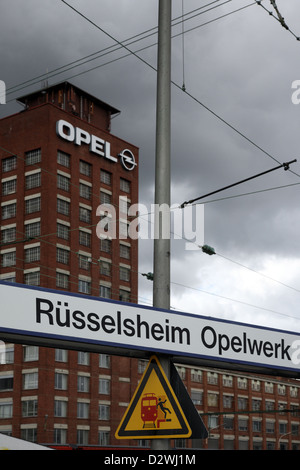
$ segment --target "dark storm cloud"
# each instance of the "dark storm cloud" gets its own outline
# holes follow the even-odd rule
[[[256,5],[185,34],[184,73],[188,95],[180,89],[183,79],[182,41],[180,37],[173,40],[172,63],[172,79],[178,86],[172,85],[172,202],[179,203],[276,166],[276,162],[239,133],[244,135],[280,162],[299,158],[293,169],[300,175],[299,141],[298,135],[300,108],[291,103],[291,82],[300,78],[298,62],[299,43],[260,7]],[[111,132],[140,147],[140,199],[145,205],[153,203],[154,181],[156,86],[156,72],[142,61],[133,56],[122,59],[83,74],[78,74],[127,54],[125,49],[52,77],[50,71],[117,43],[58,0],[9,0],[2,7],[0,22],[1,79],[10,87],[49,72],[49,85],[67,79],[120,110],[122,114],[113,120]],[[263,269],[271,258],[286,268],[286,258],[299,259],[299,187],[289,188],[205,205],[205,232],[208,242],[214,245],[217,252]],[[194,285],[226,294],[232,278],[232,295],[257,303],[273,303],[258,289],[260,278],[253,285],[253,295],[247,288],[248,279],[236,278],[236,271],[221,260],[217,263],[202,255],[186,253],[182,242],[172,243],[172,278],[185,284]],[[119,1],[73,0],[71,4],[119,41],[156,26],[158,1]],[[299,182],[300,177],[279,169],[274,174],[219,194],[223,197]],[[251,3],[245,0],[231,2],[185,24],[185,30]],[[34,85],[7,95],[8,104],[0,107],[0,117],[23,109],[9,100],[41,87],[46,75]],[[287,3],[278,1],[286,20],[295,31],[299,25],[300,9],[297,0]],[[152,270],[152,240],[140,242],[140,272]],[[230,312],[227,307],[221,310],[215,297],[205,299],[206,312]],[[140,277],[140,298],[151,298],[152,284]],[[156,46],[139,53],[141,57],[156,67]],[[190,0],[184,4],[187,12],[199,8],[199,0]],[[181,15],[181,1],[173,0],[173,18]],[[154,36],[133,46],[132,50],[157,42]],[[185,290],[187,304],[200,293]],[[171,302],[181,304],[177,290]],[[297,315],[292,301],[289,306],[289,313]],[[234,314],[242,312],[243,306],[235,307]],[[283,270],[279,275],[284,279],[290,274]],[[182,29],[179,24],[173,31],[177,34]],[[283,300],[278,308],[286,306]],[[222,118],[218,119],[209,109]]]

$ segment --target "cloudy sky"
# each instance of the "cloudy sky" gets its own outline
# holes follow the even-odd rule
[[[197,314],[291,330],[300,331],[300,206],[300,164],[299,145],[300,105],[292,103],[292,83],[300,78],[300,41],[295,40],[300,33],[300,0],[277,0],[277,7],[289,29],[282,27],[269,0],[263,0],[261,7],[253,0],[173,0],[172,5],[172,204],[177,205],[297,158],[290,171],[279,170],[203,200],[204,204],[204,243],[214,247],[216,255],[208,256],[194,245],[194,250],[186,250],[186,240],[172,240],[171,277],[172,284],[171,305],[173,309]],[[0,77],[7,85],[7,105],[0,105],[0,118],[22,109],[15,98],[40,88],[46,79],[50,85],[66,79],[121,110],[121,114],[113,120],[112,133],[138,146],[140,150],[139,178],[140,182],[140,202],[150,209],[154,199],[157,29],[158,19],[158,0],[67,0],[78,12],[59,0],[2,0],[0,20]],[[152,240],[140,240],[139,272],[152,272]],[[140,303],[152,304],[152,283],[139,275]],[[186,92],[181,89],[184,81]]]

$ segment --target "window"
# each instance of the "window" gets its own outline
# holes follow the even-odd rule
[[[21,429],[21,439],[31,442],[37,442],[37,428],[25,428]]]
[[[253,420],[252,424],[252,428],[253,432],[261,432],[261,421],[257,420]]]
[[[63,264],[68,265],[69,263],[70,254],[69,250],[68,250],[61,248],[57,247],[56,252],[56,261]]]
[[[8,391],[13,390],[13,375],[9,375],[9,374],[7,375],[1,375],[0,378],[0,392],[4,391]]]
[[[246,397],[238,397],[238,410],[246,410],[248,406],[248,398]]]
[[[11,171],[17,168],[17,158],[16,156],[12,156],[2,160],[2,171],[3,173]]]
[[[216,385],[218,384],[218,374],[216,373],[208,372],[207,375],[207,380],[209,384]]]
[[[128,291],[124,289],[120,289],[119,292],[119,300],[123,302],[130,302],[131,296],[131,295],[130,291]]]
[[[99,354],[99,367],[105,368],[109,368],[110,366],[110,356],[105,354]]]
[[[88,419],[89,415],[89,403],[85,402],[77,402],[77,418],[82,419]]]
[[[201,383],[202,381],[202,371],[199,369],[191,369],[191,379],[192,381]]]
[[[25,249],[25,261],[26,263],[35,262],[40,260],[40,246],[38,246],[34,247]]]
[[[111,253],[111,248],[112,244],[111,240],[107,239],[101,239],[100,242],[100,249],[106,253]]]
[[[82,375],[78,375],[77,382],[77,391],[80,392],[89,392],[89,388],[90,378],[87,376]]]
[[[273,434],[275,433],[275,421],[268,421],[267,419],[266,424],[266,433]]]
[[[265,392],[268,393],[273,393],[274,391],[274,384],[269,382],[265,382]]]
[[[3,419],[12,418],[13,405],[12,402],[1,402],[0,405],[0,419]]]
[[[103,191],[100,191],[100,204],[111,204],[111,195]]]
[[[191,399],[194,405],[202,405],[203,403],[203,391],[199,390],[193,390],[192,388],[191,393]]]
[[[278,384],[278,394],[282,396],[286,394],[286,386],[282,384]]]
[[[79,217],[80,221],[86,222],[87,223],[91,223],[91,210],[87,208],[80,206],[79,209]]]
[[[25,200],[25,213],[28,214],[29,214],[40,211],[41,209],[41,200],[40,196],[39,196]]]
[[[233,430],[234,428],[234,418],[232,417],[228,417],[224,416],[223,419],[223,428],[227,430]]]
[[[8,220],[6,219],[12,218],[16,216],[16,202],[8,204],[2,206],[2,220]]]
[[[38,403],[37,399],[27,399],[23,401],[22,402],[22,417],[33,417],[37,416],[38,408]]]
[[[130,247],[126,245],[120,244],[120,257],[127,259],[130,259]]]
[[[90,177],[92,173],[92,165],[84,161],[80,160],[80,173],[86,176]]]
[[[68,351],[64,349],[55,349],[55,361],[60,362],[67,362],[68,358]]]
[[[214,407],[218,406],[218,394],[214,393],[208,393],[207,396],[207,400],[208,406],[210,406]]]
[[[78,364],[85,365],[89,365],[90,361],[90,354],[87,352],[79,351],[78,354]]]
[[[36,346],[24,346],[23,351],[23,358],[25,362],[38,360],[39,356],[39,348]]]
[[[108,172],[104,170],[101,170],[100,177],[100,181],[105,184],[107,185],[111,185],[111,177],[112,177],[111,173]]]
[[[25,237],[27,238],[31,238],[40,236],[41,232],[40,227],[40,221],[36,221],[38,222],[26,223],[25,228]]]
[[[17,178],[15,177],[2,182],[2,195],[4,196],[12,194],[16,192],[17,180]]]
[[[105,404],[99,404],[99,420],[109,420],[110,418],[110,406]]]
[[[231,395],[223,395],[223,404],[224,408],[232,408],[233,404],[233,396]]]
[[[91,199],[91,193],[92,195],[91,188],[91,187],[85,184],[81,183],[80,182],[79,188],[80,196],[83,198],[87,199]]]
[[[26,166],[36,164],[40,162],[41,160],[41,149],[36,149],[25,153],[25,162]]]
[[[69,275],[65,273],[57,272],[56,275],[56,286],[61,288],[68,289],[69,283]]]
[[[257,411],[261,409],[261,400],[257,399],[252,399],[252,410]]]
[[[70,178],[66,176],[59,174],[57,176],[57,188],[65,191],[69,192],[70,188]]]
[[[87,256],[85,255],[79,254],[79,268],[83,269],[87,271],[90,271],[91,263],[91,255]]]
[[[100,273],[103,275],[107,276],[111,276],[111,262],[107,261],[104,261],[100,260]]]
[[[63,152],[59,150],[58,149],[57,156],[57,162],[61,165],[67,168],[71,167],[70,166],[70,155]]]
[[[100,378],[99,381],[99,394],[104,394],[109,395],[110,391],[110,379],[102,378]]]
[[[65,240],[69,240],[69,227],[66,225],[59,223],[57,223],[57,236]]]
[[[1,242],[4,244],[14,242],[16,239],[16,226],[4,229],[1,230]]]
[[[91,292],[91,283],[92,282],[80,279],[78,281],[78,291],[85,294],[90,294]]]
[[[109,431],[104,431],[100,430],[98,434],[98,437],[99,445],[104,446],[109,445],[110,438],[109,437]]]
[[[280,422],[279,425],[279,434],[286,434],[287,432],[287,423],[285,422]]]
[[[252,380],[251,383],[251,389],[255,391],[260,391],[261,386],[260,385],[260,381],[258,380]]]
[[[100,285],[100,297],[106,298],[110,299],[111,297],[111,287],[102,285]]]
[[[57,198],[57,212],[64,215],[69,216],[70,210],[70,202],[60,198]]]
[[[41,172],[39,171],[32,174],[25,176],[25,186],[26,190],[32,189],[40,186],[41,184]]]
[[[267,411],[271,411],[274,410],[274,401],[266,400],[265,403],[265,407]]]
[[[38,271],[34,271],[24,274],[24,283],[27,285],[39,286],[40,284],[40,272]]]
[[[89,232],[85,232],[81,230],[79,230],[79,244],[80,244],[84,246],[90,247],[91,245],[91,234]]]
[[[120,190],[127,193],[130,193],[130,186],[131,186],[129,181],[122,178],[120,180]]]
[[[67,401],[65,400],[57,399],[55,400],[54,401],[54,416],[57,417],[67,417]]]
[[[77,444],[80,445],[88,445],[89,437],[89,430],[83,429],[77,429]]]
[[[120,267],[120,280],[130,282],[130,268],[124,267]]]
[[[29,373],[24,373],[23,376],[23,389],[25,390],[34,389],[38,388],[38,372],[33,372]]]
[[[1,255],[1,265],[2,267],[6,267],[15,266],[16,262],[16,252],[15,250],[13,251],[7,252]]]
[[[238,418],[238,427],[239,431],[247,431],[248,429],[248,419],[244,418]]]
[[[68,379],[68,375],[66,373],[60,372],[55,372],[55,389],[60,390],[67,390]]]
[[[55,445],[56,444],[66,444],[67,442],[67,431],[66,429],[56,428],[54,430],[54,437],[53,437]]]
[[[245,378],[238,377],[238,388],[241,389],[247,389],[247,379]]]

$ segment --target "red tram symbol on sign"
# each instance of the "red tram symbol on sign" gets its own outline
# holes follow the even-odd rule
[[[159,428],[161,422],[171,421],[171,419],[166,419],[167,412],[171,414],[170,410],[163,405],[167,400],[162,401],[162,397],[158,397],[153,393],[147,393],[143,395],[141,402],[141,416],[143,423],[143,428],[155,428],[156,426]]]

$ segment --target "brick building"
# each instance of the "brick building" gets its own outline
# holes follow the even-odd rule
[[[126,213],[128,204],[138,203],[138,148],[110,134],[111,118],[119,111],[67,82],[38,91],[19,99],[25,109],[21,112],[0,120],[1,233],[0,254],[0,280],[31,285],[136,303],[138,299],[138,242],[127,237],[128,222]],[[0,364],[0,432],[35,442],[55,445],[104,446],[150,446],[149,441],[117,441],[113,435],[132,397],[146,365],[146,361],[125,357],[16,344],[6,344],[4,363]],[[208,440],[175,440],[172,445],[177,447],[219,449],[300,449],[300,419],[299,415],[300,385],[298,380],[259,376],[231,371],[200,368],[178,364],[177,368],[197,409],[201,414],[209,432]],[[113,205],[117,212],[117,226],[110,227],[98,205],[105,203]],[[100,235],[97,229],[100,220],[105,221],[104,230]]]
[[[67,82],[36,91],[17,100],[25,107],[22,112],[4,118],[0,120],[1,198],[1,259],[0,280],[21,283],[136,303],[138,292],[138,241],[128,238],[127,206],[138,202],[138,148],[110,133],[111,120],[119,111]],[[4,413],[0,417],[0,431],[38,442],[98,443],[98,433],[101,442],[106,442],[110,429],[107,425],[107,416],[112,423],[120,421],[123,410],[109,405],[120,401],[116,394],[122,397],[121,402],[128,402],[132,385],[128,382],[132,359],[120,358],[20,345],[7,345],[7,364],[0,366],[0,404]],[[107,218],[102,204],[108,204],[115,209],[116,220]],[[98,229],[100,220],[103,224],[101,234]],[[2,419],[9,415],[11,419]]]

